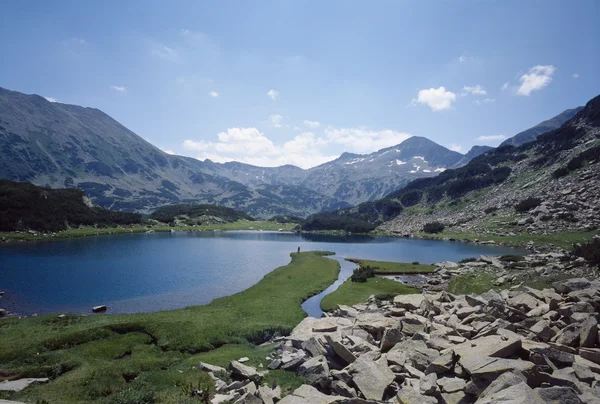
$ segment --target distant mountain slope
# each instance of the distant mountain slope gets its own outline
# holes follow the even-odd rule
[[[377,199],[398,188],[415,178],[434,176],[452,166],[456,166],[459,161],[467,161],[462,154],[452,151],[426,138],[414,136],[395,146],[389,147],[367,155],[344,153],[339,158],[316,167],[306,170],[293,166],[286,166],[271,168],[258,167],[236,162],[219,164],[208,161],[204,162],[210,174],[229,178],[248,186],[256,186],[260,184],[298,186],[306,188],[352,205],[366,201]]]
[[[76,187],[86,191],[95,204],[115,210],[147,212],[164,205],[185,202],[220,204],[238,209],[243,208],[254,216],[267,218],[276,214],[308,215],[324,208],[347,206],[342,201],[305,189],[299,189],[292,199],[295,190],[287,189],[284,196],[273,199],[261,190],[256,190],[218,174],[211,174],[203,162],[190,158],[166,154],[141,138],[98,109],[49,102],[41,96],[24,94],[0,88],[0,178],[22,181],[55,188]],[[285,206],[287,200],[294,200],[294,206]]]
[[[487,146],[480,146],[476,145],[471,148],[456,164],[451,167],[456,168],[461,167],[467,164],[472,160],[477,157],[493,149],[493,147]]]
[[[567,109],[560,114],[548,120],[542,122],[531,128],[519,133],[512,137],[502,142],[500,146],[512,145],[513,146],[518,146],[536,139],[540,135],[546,132],[557,129],[567,121],[574,117],[574,116],[585,107],[578,107],[571,109]]]
[[[504,224],[515,220],[515,205],[529,197],[537,202],[533,207],[543,203],[543,208],[530,217],[523,219],[523,224],[543,232],[561,229],[597,229],[600,225],[600,121],[600,95],[590,101],[571,119],[555,130],[545,133],[534,140],[517,147],[510,145],[491,150],[475,158],[464,167],[445,171],[436,177],[417,179],[382,199],[350,208],[309,217],[307,223],[316,218],[322,224],[344,224],[344,220],[331,221],[332,216],[362,221],[363,227],[368,228],[367,224],[381,225],[381,230],[405,234],[422,230],[425,223],[439,221],[447,225],[473,228],[469,223],[479,223],[485,232],[486,216],[500,210],[505,214]]]

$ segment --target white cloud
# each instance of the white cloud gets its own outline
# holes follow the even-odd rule
[[[462,146],[457,144],[451,144],[449,147],[449,149],[456,152],[460,152],[462,150]]]
[[[237,161],[260,166],[270,167],[291,164],[306,168],[312,167],[334,159],[338,156],[327,151],[328,146],[343,146],[343,150],[364,153],[371,152],[400,143],[411,136],[407,134],[391,130],[374,131],[363,128],[336,128],[330,127],[325,130],[324,136],[318,136],[311,132],[300,133],[290,140],[277,145],[256,128],[230,128],[225,132],[219,133],[217,141],[193,140],[184,140],[183,148],[197,158],[203,160],[208,158],[216,162]]]
[[[577,79],[581,76],[577,73],[573,73],[572,76],[572,78]]]
[[[538,65],[531,68],[528,73],[521,76],[520,79],[521,84],[517,91],[517,95],[528,96],[534,91],[540,90],[550,84],[553,75],[557,68],[551,65]]]
[[[506,82],[502,85],[501,90],[503,91],[507,90],[509,86],[509,82]]]
[[[481,100],[476,100],[473,102],[477,105],[492,103],[496,101],[496,99],[494,98],[485,98]]]
[[[476,59],[472,56],[468,56],[465,54],[462,55],[457,58],[457,59],[459,63],[463,64],[465,63],[474,61]]]
[[[487,142],[501,141],[506,139],[506,136],[504,135],[483,135],[485,136],[480,136],[476,138],[476,140],[481,141],[489,141]]]
[[[338,156],[323,154],[320,140],[311,132],[300,133],[291,140],[279,145],[275,144],[256,128],[231,128],[219,134],[217,142],[185,140],[182,146],[187,150],[194,153],[195,157],[203,160],[207,158],[217,162],[237,161],[260,166],[271,167],[291,164],[305,168],[313,167],[336,158]]]
[[[127,91],[126,87],[122,86],[120,86],[112,85],[110,88],[115,91],[123,93],[126,93]]]
[[[210,91],[209,94],[211,97],[218,97],[219,95],[219,93],[215,91]]]
[[[419,103],[428,105],[433,111],[438,111],[448,109],[450,109],[452,104],[456,99],[456,94],[450,91],[447,91],[444,86],[437,88],[438,89],[433,88],[421,90],[419,91],[417,99],[413,99],[412,103]]]
[[[310,127],[308,128],[314,129],[318,128],[321,124],[321,123],[317,121],[313,121],[305,120],[303,122],[305,126]]]
[[[273,115],[269,115],[268,120],[267,118],[266,124],[272,127],[276,128],[280,128],[282,125],[282,121],[284,118],[283,116],[275,114],[271,114]]]
[[[271,99],[275,101],[278,97],[280,94],[277,90],[273,89],[272,89],[268,91],[267,94]]]
[[[178,52],[174,49],[162,44],[158,44],[153,47],[151,54],[164,60],[173,60],[177,58]]]
[[[463,95],[465,95],[469,93],[473,95],[486,95],[487,93],[488,92],[479,85],[475,85],[477,86],[464,86],[463,89],[464,90]]]
[[[52,103],[56,103],[58,100],[52,97],[44,97],[46,100]]]
[[[378,131],[374,131],[363,128],[336,128],[328,127],[325,131],[325,137],[322,142],[328,143],[342,145],[345,151],[350,151],[360,153],[369,153],[384,148],[396,145],[411,137],[410,134],[387,129]]]

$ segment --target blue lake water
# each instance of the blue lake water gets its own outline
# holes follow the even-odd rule
[[[58,312],[89,313],[92,306],[106,304],[110,313],[148,312],[209,303],[214,298],[233,294],[250,287],[275,268],[290,263],[289,253],[298,250],[327,250],[336,252],[338,258],[348,257],[394,261],[430,263],[446,260],[457,261],[466,257],[514,253],[515,249],[462,243],[385,237],[311,235],[276,232],[230,231],[226,232],[180,232],[87,237],[56,241],[12,244],[0,246],[0,289],[6,292],[0,299],[0,306],[18,314],[26,315]],[[351,271],[352,266],[347,266],[343,272]]]

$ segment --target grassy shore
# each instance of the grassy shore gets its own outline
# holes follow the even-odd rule
[[[352,282],[349,278],[336,290],[322,299],[320,306],[323,311],[327,311],[335,309],[339,305],[352,305],[365,302],[372,295],[391,295],[418,293],[419,290],[389,279],[381,277],[376,277],[367,279],[367,282]]]
[[[272,231],[283,230],[288,231],[294,229],[296,224],[290,223],[284,224],[268,221],[258,221],[240,220],[232,223],[225,223],[196,226],[179,226],[171,227],[167,225],[135,225],[123,227],[116,227],[98,228],[90,226],[69,229],[53,233],[5,232],[0,232],[0,241],[30,241],[59,239],[90,236],[141,233],[150,231],[161,232],[169,232],[170,230],[181,231],[216,231],[239,230],[253,230]]]
[[[532,240],[536,245],[547,244],[552,244],[564,248],[570,248],[575,243],[580,243],[590,241],[598,231],[575,231],[561,232],[550,234],[533,234],[524,232],[515,234],[514,236],[469,233],[465,232],[458,232],[450,228],[445,230],[441,233],[431,234],[421,232],[414,235],[421,238],[438,239],[442,239],[453,238],[459,240],[467,239],[471,241],[475,240],[486,241],[492,240],[497,243],[501,243],[508,246],[520,247],[524,247]]]
[[[0,397],[32,402],[42,398],[51,403],[140,403],[145,402],[188,403],[182,393],[183,386],[200,382],[205,375],[192,367],[198,360],[214,358],[221,365],[240,356],[264,357],[267,352],[248,343],[262,343],[273,335],[288,334],[305,316],[300,305],[303,300],[323,290],[335,280],[339,273],[339,264],[334,260],[325,258],[326,252],[291,253],[291,263],[276,269],[251,288],[231,296],[217,299],[207,305],[164,312],[123,315],[69,315],[60,319],[56,314],[21,319],[9,318],[0,321],[0,376],[5,379],[14,379],[22,377],[52,377],[51,383],[30,387],[16,394],[0,392]],[[275,372],[269,376],[284,384],[296,385],[298,381],[295,376]]]
[[[388,275],[414,274],[427,273],[432,273],[436,267],[432,265],[421,264],[417,263],[410,263],[390,262],[370,260],[349,258],[345,260],[359,264],[362,268],[369,266],[374,269],[375,274]]]

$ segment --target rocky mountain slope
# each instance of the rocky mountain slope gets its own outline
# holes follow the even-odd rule
[[[393,199],[416,201],[411,207],[381,227],[383,231],[406,233],[421,232],[425,223],[438,221],[460,232],[504,234],[508,231],[515,233],[525,232],[542,233],[569,230],[594,230],[600,227],[600,96],[593,99],[571,119],[563,124],[560,128],[541,135],[536,140],[517,147],[509,146],[501,147],[476,158],[467,165],[459,169],[445,172],[436,178],[417,180],[389,196]]]
[[[317,193],[306,188],[263,184],[259,187],[249,187],[225,177],[211,174],[203,162],[190,158],[166,154],[97,109],[50,102],[38,95],[28,95],[0,88],[0,178],[21,181],[54,188],[75,187],[84,190],[96,205],[116,210],[147,212],[164,205],[182,202],[218,204],[248,211],[253,216],[266,218],[276,214],[306,215],[325,209],[334,209],[349,205],[343,201]]]
[[[548,120],[542,122],[531,128],[521,132],[501,143],[500,147],[508,145],[517,146],[535,140],[540,135],[549,131],[557,129],[567,121],[574,117],[583,107],[579,107],[571,109],[567,109],[560,114]]]

